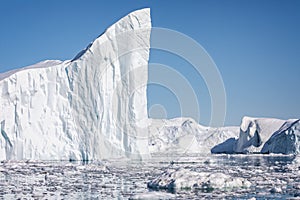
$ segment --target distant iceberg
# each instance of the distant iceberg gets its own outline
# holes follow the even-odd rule
[[[300,135],[300,124],[298,119],[294,119],[284,120],[269,118],[258,118],[244,117],[240,126],[240,131],[238,139],[234,138],[230,138],[222,143],[215,146],[211,149],[211,153],[270,153],[293,154],[298,154],[300,149],[300,143],[299,145]]]
[[[237,138],[238,136],[239,127],[220,127],[218,128],[202,126],[190,118],[177,118],[173,119],[149,119],[149,149],[151,153],[156,154],[175,154],[194,153],[209,154],[211,149],[216,145],[230,138]]]
[[[300,120],[290,120],[285,123],[284,123],[280,129],[273,134],[272,135],[264,145],[261,151],[263,153],[272,153],[293,154],[299,154],[300,152]]]

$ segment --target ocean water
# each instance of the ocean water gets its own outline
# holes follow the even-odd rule
[[[95,161],[87,163],[79,162],[53,162],[49,161],[45,162],[27,161],[22,162],[6,161],[0,163],[0,199],[59,199],[136,199],[140,198],[159,199],[214,199],[218,198],[237,199],[249,199],[254,197],[257,199],[291,199],[300,198],[300,175],[299,168],[300,164],[294,156],[262,155],[192,155],[185,156],[178,155],[154,155],[153,158],[145,162],[120,159],[107,161]],[[217,189],[209,191],[196,190],[156,191],[147,188],[147,183],[155,178],[168,168],[176,168],[181,167],[188,168],[193,170],[213,173],[220,172],[232,176],[236,176],[246,178],[253,185],[249,188]]]

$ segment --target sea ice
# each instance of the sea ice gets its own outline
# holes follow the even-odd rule
[[[165,189],[171,191],[178,189],[196,189],[205,190],[222,189],[243,188],[251,187],[251,183],[246,179],[238,177],[232,177],[223,173],[218,173],[198,172],[183,168],[178,168],[176,169],[168,169],[156,178],[148,183],[148,188],[161,189]]]

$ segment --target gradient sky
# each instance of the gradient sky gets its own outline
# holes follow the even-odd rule
[[[216,64],[223,78],[227,96],[227,106],[226,125],[238,125],[244,115],[261,117],[292,118],[300,118],[300,17],[300,1],[294,0],[194,0],[177,1],[173,0],[122,0],[96,1],[88,0],[83,1],[69,0],[53,0],[49,1],[31,0],[1,0],[0,5],[0,73],[13,69],[33,64],[46,59],[58,59],[62,60],[71,59],[108,27],[122,17],[134,10],[146,7],[151,7],[152,26],[172,29],[188,35],[204,47]],[[210,117],[210,97],[206,86],[201,76],[197,75],[191,65],[181,58],[170,53],[152,49],[150,56],[150,63],[160,63],[171,67],[176,70],[190,82],[198,98],[200,113],[200,123],[208,125]],[[180,116],[180,100],[176,99],[176,95],[162,87],[151,85],[148,89],[148,107],[158,104],[166,110],[166,114],[155,113],[155,108],[151,110],[150,115],[161,115],[171,118]],[[166,77],[175,82],[172,77]]]

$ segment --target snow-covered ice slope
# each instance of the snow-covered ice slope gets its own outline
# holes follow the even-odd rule
[[[295,119],[284,120],[271,118],[258,118],[244,117],[240,126],[240,133],[238,139],[232,138],[224,142],[219,144],[212,149],[212,153],[272,153],[295,154],[299,153],[300,127],[299,120]]]
[[[236,147],[235,148],[235,152],[239,153],[256,152],[260,152],[261,149],[264,143],[270,138],[272,134],[280,128],[286,121],[284,120],[269,118],[254,118],[245,116],[242,120],[242,122],[240,126],[240,132]]]
[[[201,154],[215,153],[282,153],[286,154],[299,152],[300,128],[299,121],[295,119],[285,120],[270,118],[255,118],[244,116],[240,127],[222,127],[218,128],[206,127],[199,124],[192,119],[187,118],[165,119],[149,119],[149,148],[151,153],[158,154],[158,153],[165,154],[175,153],[179,154],[186,153],[203,153]]]
[[[0,74],[0,121],[1,125],[0,146],[0,160],[9,159],[25,159],[56,160],[69,159],[80,160],[109,158],[122,156],[137,157],[148,156],[147,107],[146,88],[147,80],[151,22],[149,9],[143,9],[131,13],[108,28],[104,34],[99,37],[71,61],[46,61],[22,69]]]
[[[272,153],[293,154],[299,154],[300,152],[300,120],[288,120],[279,130],[274,133],[271,137],[264,145],[261,151],[263,153]]]
[[[239,127],[223,127],[217,128],[207,127],[200,125],[192,119],[188,118],[178,118],[169,120],[165,119],[149,119],[149,147],[151,153],[198,153],[209,154],[212,147],[230,138],[237,138],[239,131]]]

